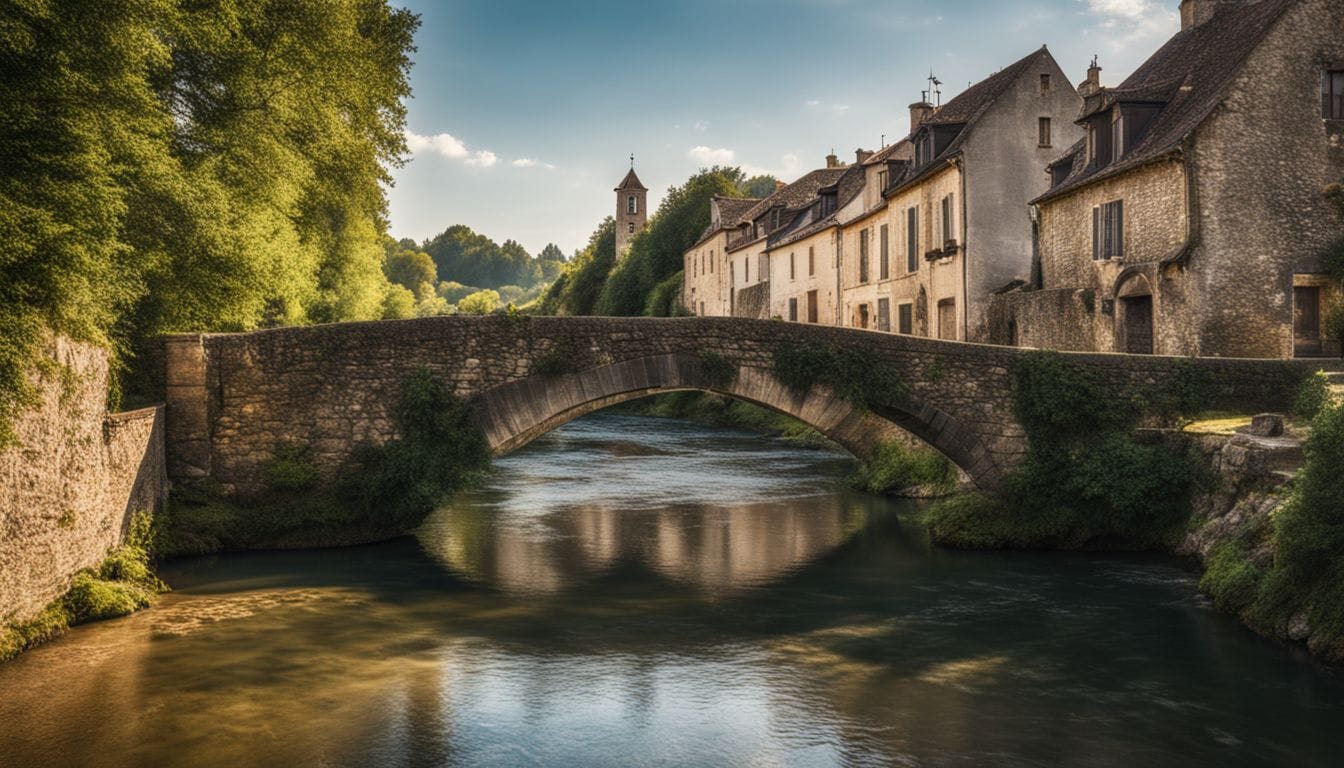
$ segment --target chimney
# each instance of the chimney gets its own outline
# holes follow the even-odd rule
[[[1181,26],[1183,32],[1204,23],[1210,19],[1225,6],[1233,5],[1236,0],[1183,0],[1180,4]]]
[[[913,134],[928,118],[932,113],[934,109],[933,105],[926,101],[921,101],[910,105],[910,117],[911,127],[910,132]]]
[[[785,182],[777,179],[775,182],[775,190],[776,192],[783,189],[787,186]]]
[[[861,149],[856,149],[855,158],[856,156],[856,164],[862,165],[865,162],[875,153],[867,150]]]
[[[1095,56],[1087,71],[1087,77],[1079,86],[1077,90],[1080,96],[1085,98],[1101,90],[1100,81],[1100,74],[1102,70]]]
[[[840,167],[840,163],[837,155],[833,153],[826,156],[826,168],[830,169]]]

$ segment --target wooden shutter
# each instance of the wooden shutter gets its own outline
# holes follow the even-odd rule
[[[1092,212],[1093,226],[1093,260],[1099,260],[1103,258],[1102,254],[1101,239],[1102,232],[1101,217],[1101,211],[1100,207],[1094,207]]]

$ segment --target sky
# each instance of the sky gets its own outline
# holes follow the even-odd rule
[[[909,133],[909,104],[918,100],[931,70],[942,83],[943,101],[1046,44],[1074,83],[1082,80],[1093,54],[1100,58],[1103,85],[1116,85],[1179,28],[1178,0],[970,0],[938,3],[901,0],[539,0],[392,0],[420,15],[407,116],[408,163],[394,171],[395,184],[389,191],[391,233],[421,241],[458,223],[501,242],[514,238],[533,254],[552,242],[571,255],[617,204],[613,189],[629,168],[631,154],[654,211],[668,187],[713,164],[741,166],[749,175],[766,172],[788,182],[823,164],[830,150],[851,161],[856,148],[876,149]]]

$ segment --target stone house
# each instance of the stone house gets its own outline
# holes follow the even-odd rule
[[[764,251],[769,236],[787,226],[815,197],[818,189],[834,183],[846,170],[833,156],[827,159],[831,167],[812,171],[790,184],[779,186],[775,192],[743,211],[734,203],[725,204],[723,197],[711,203],[711,223],[698,242],[683,255],[683,304],[691,313],[715,316],[770,317],[770,265]]]
[[[720,279],[726,267],[725,257],[729,235],[734,232],[745,214],[762,200],[749,198],[736,199],[714,196],[710,202],[710,224],[699,240],[684,254],[682,298],[685,309],[695,316],[729,316],[731,312],[727,281]]]
[[[1118,87],[1102,88],[1095,65],[1083,85],[1084,105],[1077,121],[1087,135],[1048,166],[1049,190],[1033,201],[1040,263],[1029,286],[995,297],[993,341],[1027,346],[1174,355],[1280,357],[1338,354],[1338,343],[1322,334],[1326,311],[1335,299],[1321,254],[1344,230],[1324,196],[1326,185],[1344,179],[1344,4],[1334,0],[1183,0],[1181,30]]]
[[[838,236],[839,324],[954,340],[988,341],[989,308],[994,292],[1008,284],[1029,279],[1032,263],[1032,227],[1026,203],[1049,186],[1037,171],[1083,133],[1073,124],[1081,99],[1047,48],[1042,47],[938,107],[922,101],[911,106],[911,136],[863,161],[867,170],[861,212],[841,219]]]

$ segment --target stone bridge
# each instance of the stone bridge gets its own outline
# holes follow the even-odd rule
[[[470,400],[493,453],[505,453],[578,416],[615,404],[661,392],[691,390],[715,392],[788,414],[815,428],[859,457],[872,450],[877,436],[895,425],[942,452],[982,488],[992,488],[1023,459],[1026,438],[1012,411],[1011,366],[1022,350],[815,325],[729,318],[570,318],[493,316],[433,318],[288,328],[236,334],[176,335],[164,339],[164,363],[169,473],[179,479],[209,477],[242,494],[265,491],[265,467],[280,442],[311,445],[319,470],[330,474],[361,442],[381,443],[396,436],[389,410],[406,375],[425,367],[460,397]],[[773,351],[786,342],[848,347],[896,370],[910,392],[897,403],[859,410],[821,385],[804,394],[791,392],[772,375]],[[1196,363],[1208,369],[1215,402],[1244,409],[1281,406],[1286,362],[1203,358]],[[1127,384],[1152,384],[1167,376],[1176,360],[1162,357],[1065,353],[1072,361],[1097,370],[1120,391]],[[736,381],[726,385],[707,374],[698,355],[708,350],[739,365]]]

